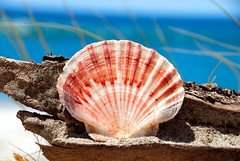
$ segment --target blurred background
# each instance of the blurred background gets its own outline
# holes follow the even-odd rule
[[[223,88],[230,88],[239,91],[240,82],[240,0],[173,0],[169,1],[161,0],[105,0],[101,1],[91,0],[86,1],[82,0],[77,1],[57,0],[43,0],[39,1],[29,0],[0,0],[0,56],[41,63],[43,56],[48,54],[57,55],[62,55],[69,58],[76,52],[89,43],[110,39],[128,39],[154,49],[167,58],[178,70],[184,81],[194,81],[198,83],[216,83]],[[26,108],[13,101],[4,94],[0,94],[0,159],[9,157],[12,152],[16,152],[26,155],[26,153],[31,154],[40,161],[45,159],[39,155],[38,148],[34,143],[40,141],[39,138],[23,130],[21,123],[15,117],[16,111],[22,108]]]

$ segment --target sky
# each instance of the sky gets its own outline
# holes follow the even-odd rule
[[[67,8],[71,9],[75,13],[81,14],[82,13],[100,12],[104,14],[119,15],[129,14],[130,13],[136,15],[143,15],[166,16],[172,16],[176,17],[181,16],[189,17],[190,16],[199,17],[203,17],[207,16],[211,17],[226,17],[226,15],[214,2],[214,0],[103,0],[100,1],[92,0],[39,0],[1,0],[0,5],[3,9],[18,10],[24,10],[23,1],[29,6],[36,12],[65,12],[63,4],[66,4]],[[240,17],[240,0],[215,0],[219,4],[224,7],[227,11],[236,16]]]

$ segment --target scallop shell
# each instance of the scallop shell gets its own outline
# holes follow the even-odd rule
[[[145,47],[137,43],[125,40],[116,41],[110,40],[91,44],[85,47],[74,55],[66,64],[58,80],[57,89],[62,103],[67,109],[73,117],[80,121],[84,122],[87,131],[90,137],[97,141],[105,141],[111,139],[116,139],[120,140],[126,138],[131,138],[145,136],[152,136],[156,135],[159,123],[167,121],[173,118],[179,110],[182,104],[184,96],[183,84],[180,76],[177,71],[169,61],[154,50]]]

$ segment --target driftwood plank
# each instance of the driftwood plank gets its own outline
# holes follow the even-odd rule
[[[198,85],[192,82],[184,83],[186,93],[183,106],[177,116],[173,120],[160,124],[158,135],[154,137],[132,139],[128,139],[121,142],[113,141],[101,143],[92,141],[87,135],[83,124],[73,119],[60,103],[56,87],[57,79],[63,68],[67,60],[62,57],[44,57],[43,64],[38,64],[31,62],[26,62],[0,57],[0,91],[27,106],[42,111],[46,112],[50,115],[42,115],[25,111],[19,111],[17,116],[22,122],[25,128],[45,138],[51,145],[40,145],[44,154],[48,159],[53,160],[130,160],[185,160],[190,157],[194,160],[225,160],[230,159],[235,160],[240,159],[240,97],[238,92],[226,89],[218,88],[216,84],[210,84]]]

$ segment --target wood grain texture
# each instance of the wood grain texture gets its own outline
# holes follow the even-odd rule
[[[38,110],[46,112],[51,115],[42,115],[25,111],[19,111],[17,116],[22,122],[25,128],[45,138],[51,145],[40,145],[45,156],[50,160],[133,160],[175,160],[179,161],[184,160],[240,160],[240,98],[239,93],[226,89],[222,89],[213,84],[198,85],[192,82],[184,83],[186,94],[184,100],[183,106],[177,116],[172,120],[159,125],[160,127],[156,137],[146,137],[135,139],[129,139],[122,142],[112,141],[100,143],[92,141],[88,136],[85,131],[84,125],[72,118],[68,112],[64,109],[59,100],[58,94],[56,90],[56,81],[61,72],[64,65],[67,60],[62,58],[54,57],[45,57],[43,64],[38,64],[31,62],[26,62],[0,57],[0,91],[27,106]]]

